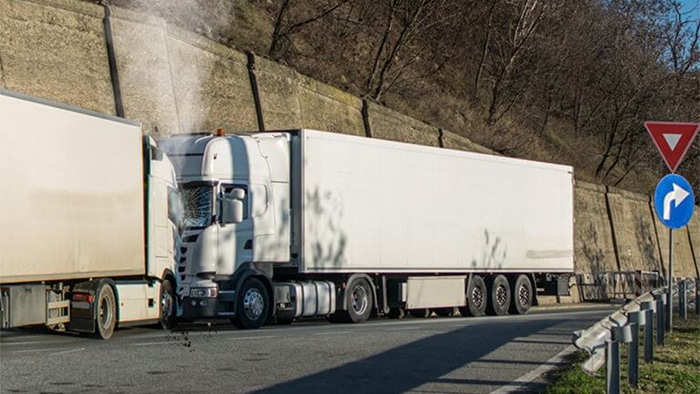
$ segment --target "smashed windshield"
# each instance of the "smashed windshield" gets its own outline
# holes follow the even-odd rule
[[[184,207],[184,225],[187,227],[205,227],[211,224],[213,214],[212,209],[213,205],[214,187],[209,185],[202,185],[192,186],[184,185],[182,189],[182,195]]]

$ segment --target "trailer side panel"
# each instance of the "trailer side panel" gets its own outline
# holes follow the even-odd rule
[[[143,171],[142,166],[142,134],[139,125],[77,110],[71,110],[0,91],[0,284],[43,281],[79,279],[102,276],[141,275],[145,272]]]
[[[300,143],[292,145],[296,163],[302,163],[302,172],[292,176],[303,178],[302,196],[297,196],[303,216],[295,231],[301,231],[302,253],[300,272],[573,272],[573,171],[572,167],[379,140],[304,130],[299,133]]]

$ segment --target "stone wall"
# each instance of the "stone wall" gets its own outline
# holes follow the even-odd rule
[[[455,133],[437,128],[372,102],[368,102],[262,57],[237,51],[168,25],[161,19],[112,7],[111,27],[117,73],[125,117],[143,122],[144,132],[156,135],[209,131],[222,128],[230,132],[302,128],[307,128],[491,154],[495,153]],[[116,97],[106,43],[105,9],[97,5],[71,0],[0,0],[0,87],[109,114],[116,114]],[[610,271],[655,270],[665,272],[668,262],[668,231],[656,218],[649,197],[579,182],[575,189],[575,268],[577,273],[592,275]],[[698,261],[700,254],[700,218],[697,212],[688,228],[674,232],[674,259],[676,277],[699,277]]]

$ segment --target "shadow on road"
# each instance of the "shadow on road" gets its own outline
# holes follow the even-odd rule
[[[510,377],[502,375],[493,380],[454,376],[450,373],[466,366],[493,352],[516,338],[524,337],[538,333],[562,322],[550,320],[511,323],[497,322],[479,325],[480,335],[468,335],[463,331],[475,329],[469,326],[423,339],[367,358],[308,376],[286,382],[254,392],[261,394],[294,393],[382,393],[386,394],[401,393],[416,389],[426,384],[432,383],[438,385],[458,385],[481,386],[491,386],[495,389],[509,383],[519,376]],[[428,392],[443,392],[441,388],[435,389],[431,387]],[[476,392],[463,386],[461,392]],[[519,360],[505,363],[522,364]]]

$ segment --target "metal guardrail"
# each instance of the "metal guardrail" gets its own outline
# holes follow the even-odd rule
[[[602,319],[598,322],[588,329],[574,332],[572,342],[578,349],[587,351],[591,357],[582,364],[583,371],[594,376],[601,376],[596,373],[605,363],[605,356],[606,342],[613,340],[613,332],[615,328],[622,328],[628,324],[628,315],[633,312],[637,312],[642,310],[642,303],[654,301],[667,291],[665,287],[655,289],[640,296],[622,307],[617,311]]]
[[[666,332],[671,332],[670,319],[667,315],[670,308],[666,308],[669,286],[656,288],[641,295],[587,329],[574,332],[572,342],[578,349],[587,351],[590,357],[580,366],[584,372],[593,376],[601,376],[596,372],[606,364],[606,393],[620,393],[620,366],[619,347],[620,343],[628,343],[628,352],[627,363],[629,384],[636,388],[638,382],[639,330],[644,327],[644,361],[650,363],[653,359],[654,326],[656,329],[656,345],[664,345]],[[672,294],[676,293],[678,311],[682,319],[687,319],[687,311],[694,301],[696,313],[700,316],[700,279],[690,280],[683,279],[672,283],[670,287]],[[688,299],[688,294],[695,292],[695,300]],[[656,322],[653,321],[656,312]]]

